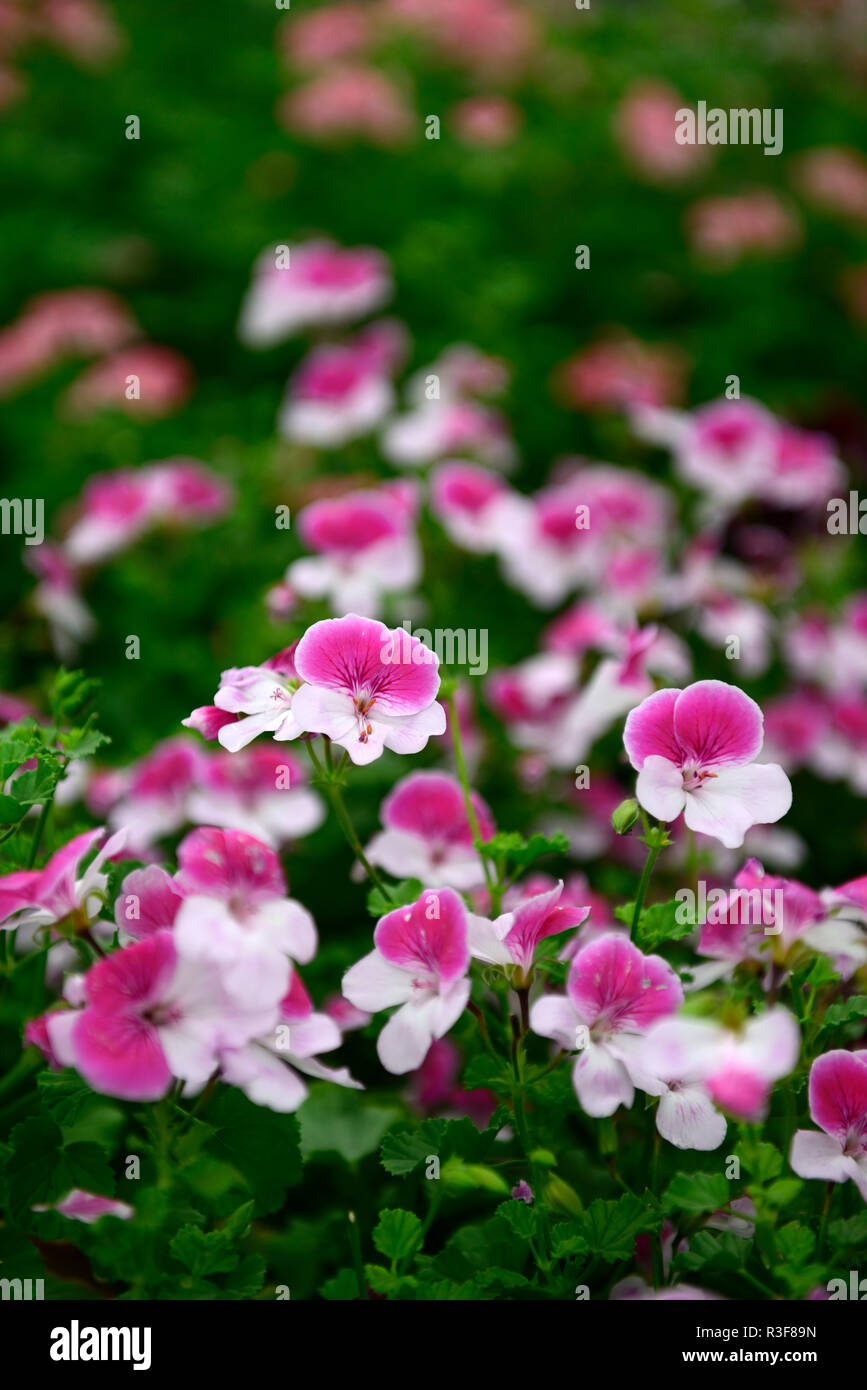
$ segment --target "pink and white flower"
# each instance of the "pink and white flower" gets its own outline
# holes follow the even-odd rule
[[[427,887],[449,886],[463,892],[478,887],[484,882],[482,866],[474,845],[462,789],[456,778],[438,771],[418,771],[410,774],[398,782],[383,802],[381,817],[385,829],[374,836],[364,851],[369,862],[399,879],[417,878]],[[483,843],[492,838],[496,829],[489,809],[476,793],[471,793]]]
[[[450,888],[426,891],[414,905],[398,908],[379,919],[374,934],[375,950],[351,967],[343,978],[343,993],[356,1007],[373,1012],[400,1005],[381,1031],[376,1048],[384,1068],[394,1074],[403,1074],[420,1067],[433,1040],[443,1037],[460,1017],[470,996],[467,912],[460,897]]]
[[[501,476],[479,465],[459,460],[449,460],[437,466],[431,476],[431,510],[443,526],[452,541],[467,550],[477,553],[489,553],[496,549],[499,532],[496,520],[497,512],[496,503],[509,491]]]
[[[318,501],[303,509],[298,518],[298,528],[304,543],[318,554],[292,562],[286,573],[286,583],[303,598],[328,598],[335,613],[359,610],[373,614],[379,611],[383,593],[413,590],[421,576],[421,556],[409,515],[396,505],[392,491],[387,486],[378,491],[360,492]]]
[[[416,637],[403,629],[390,630],[377,620],[349,614],[341,618],[318,621],[301,638],[294,657],[298,673],[306,683],[293,698],[293,714],[302,731],[325,734],[347,750],[354,764],[370,763],[388,748],[401,754],[420,752],[430,737],[445,732],[445,710],[435,699],[440,684],[436,655]]]
[[[822,1132],[798,1130],[793,1138],[789,1159],[793,1171],[801,1177],[839,1183],[852,1178],[863,1199],[867,1202],[867,1051],[833,1050],[816,1059],[811,1068],[809,1086],[810,1116]]]
[[[392,280],[388,263],[381,252],[368,247],[344,248],[329,240],[317,240],[288,248],[288,254],[279,247],[268,248],[254,265],[252,282],[242,305],[238,332],[247,347],[267,348],[305,328],[342,325],[363,317],[383,304],[392,292]]]
[[[188,815],[191,822],[245,832],[273,847],[309,834],[324,821],[325,806],[317,792],[307,785],[307,768],[284,748],[276,749],[272,744],[244,748],[235,753],[203,753],[199,761],[197,782],[189,798]]]
[[[629,1041],[646,1033],[653,1023],[675,1011],[683,1001],[683,990],[676,974],[659,955],[645,956],[622,935],[611,933],[586,946],[573,960],[568,976],[565,996],[545,995],[532,1006],[530,1020],[533,1031],[558,1042],[566,1051],[580,1050],[573,1069],[573,1085],[584,1111],[595,1117],[611,1116],[620,1105],[632,1106],[635,1084],[631,1070],[634,1053]]]
[[[373,431],[387,416],[394,404],[394,390],[379,355],[371,352],[365,343],[326,344],[314,349],[302,362],[290,382],[278,418],[278,429],[281,435],[295,443],[334,449]]]
[[[536,948],[542,940],[579,926],[586,920],[591,911],[590,907],[561,900],[565,884],[560,879],[552,889],[526,898],[513,909],[491,921],[471,914],[469,921],[469,942],[472,956],[489,964],[517,967],[525,979],[532,969]]]
[[[105,839],[105,828],[101,827],[76,836],[55,852],[41,870],[16,871],[0,878],[0,927],[32,929],[74,918],[83,925],[88,925],[104,903],[108,879],[103,864],[124,847],[125,837],[122,831]],[[82,866],[89,852],[101,843],[98,852],[86,867]]]
[[[293,699],[300,682],[294,659],[294,647],[288,647],[259,665],[228,669],[222,672],[220,686],[214,697],[215,707],[230,714],[247,716],[225,724],[218,729],[217,736],[221,746],[233,753],[246,746],[261,733],[270,733],[277,742],[297,738],[302,731],[293,711]],[[204,706],[182,722],[190,727],[201,727]]]
[[[667,687],[646,698],[627,718],[623,740],[632,766],[639,771],[635,793],[644,809],[662,821],[674,821],[682,812],[688,828],[708,834],[732,849],[742,844],[746,832],[752,825],[773,823],[787,813],[793,796],[788,778],[780,765],[754,763],[763,743],[763,715],[758,705],[737,687],[716,680],[695,682],[683,691]]]

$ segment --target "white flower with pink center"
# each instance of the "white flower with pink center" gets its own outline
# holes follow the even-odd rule
[[[381,1032],[376,1047],[383,1066],[392,1074],[402,1074],[419,1068],[433,1040],[443,1037],[462,1014],[470,995],[467,913],[462,900],[452,889],[427,890],[414,905],[397,908],[380,919],[374,933],[375,950],[351,967],[343,978],[343,995],[358,1008],[372,1012],[399,1005]]]
[[[392,293],[392,281],[388,263],[382,253],[370,247],[344,248],[329,240],[317,240],[288,248],[288,256],[277,247],[268,248],[254,265],[253,278],[242,307],[238,334],[246,347],[267,348],[307,327],[342,325],[358,319],[379,308]]]
[[[383,593],[413,590],[420,578],[422,566],[418,543],[412,529],[410,509],[402,507],[392,488],[384,487],[378,491],[352,493],[342,497],[317,501],[300,511],[297,527],[305,544],[318,554],[292,562],[285,575],[291,589],[305,598],[328,598],[335,613],[358,610],[374,614],[379,610]]]
[[[788,777],[778,764],[755,764],[763,742],[763,715],[758,705],[737,687],[715,680],[705,680],[681,690],[665,688],[648,697],[627,718],[623,740],[631,763],[639,773],[635,794],[645,810],[662,821],[673,822],[683,812],[687,827],[719,839],[728,849],[740,846],[749,827],[776,822],[790,809],[792,794]]]
[[[816,1059],[810,1069],[809,1102],[811,1118],[821,1131],[798,1130],[793,1138],[789,1160],[792,1168],[800,1177],[840,1183],[852,1179],[861,1195],[867,1202],[867,1051],[833,1050]]]
[[[292,708],[294,695],[301,683],[294,661],[294,647],[289,647],[259,665],[228,669],[222,673],[220,686],[214,697],[215,708],[242,717],[219,727],[217,734],[219,743],[230,752],[236,752],[262,733],[270,733],[276,741],[286,741],[298,737],[302,732]],[[202,709],[193,712],[184,723],[192,727],[201,727],[200,718],[203,713]]]
[[[305,683],[293,698],[293,713],[301,731],[325,734],[346,749],[355,764],[365,764],[377,759],[386,748],[402,754],[420,752],[431,736],[442,734],[446,726],[445,710],[435,699],[440,683],[436,655],[417,638],[403,629],[391,630],[377,620],[348,613],[345,617],[317,622],[302,636],[295,653],[296,669]]]

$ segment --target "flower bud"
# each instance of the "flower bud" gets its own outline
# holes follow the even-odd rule
[[[613,813],[611,819],[612,827],[618,835],[626,835],[638,821],[640,812],[636,799],[629,798],[620,803]]]

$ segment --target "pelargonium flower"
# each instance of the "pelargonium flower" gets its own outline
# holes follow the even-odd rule
[[[451,398],[447,395],[438,399],[428,400],[413,410],[392,420],[383,433],[382,452],[390,462],[399,466],[421,468],[429,463],[452,456],[468,454],[489,465],[508,469],[515,461],[515,448],[503,416],[492,408],[475,401]]]
[[[158,865],[153,864],[132,871],[124,877],[119,895],[115,903],[115,921],[124,939],[138,940],[172,928],[183,900],[184,895],[174,878]]]
[[[171,931],[158,933],[115,952],[91,967],[84,979],[85,1007],[79,1010],[55,1011],[46,1016],[46,1025],[53,1049],[64,1065],[73,1066],[95,1091],[133,1101],[153,1101],[166,1094],[175,1078],[184,1081],[186,1095],[200,1090],[218,1066],[220,1048],[241,1044],[273,1027],[280,994],[274,995],[273,981],[264,981],[258,1002],[244,1010],[228,995],[218,970],[182,956]]]
[[[661,1021],[651,1030],[636,1065],[681,1082],[700,1083],[717,1104],[739,1119],[756,1124],[764,1118],[770,1092],[774,1083],[795,1069],[800,1051],[800,1032],[794,1016],[782,1006],[775,1006],[749,1019],[739,1033],[707,1020],[680,1018]],[[694,1121],[709,1128],[710,1118],[706,1112],[703,1116],[693,1116]],[[636,1073],[636,1084],[652,1093],[659,1093],[644,1085]]]
[[[318,1061],[318,1055],[335,1050],[343,1042],[340,1027],[327,1014],[316,1012],[298,973],[294,970],[288,992],[280,1003],[278,1022],[268,1035],[240,1047],[225,1048],[221,1053],[222,1076],[228,1083],[240,1087],[252,1102],[282,1113],[293,1113],[307,1097],[308,1089],[298,1073],[354,1089],[363,1089],[362,1084],[353,1079],[346,1068],[332,1069]]]
[[[495,550],[498,534],[496,518],[497,504],[509,491],[501,476],[491,470],[463,460],[452,459],[442,463],[432,473],[430,483],[430,498],[431,510],[443,526],[451,540],[465,549],[477,553],[487,553]]]
[[[228,992],[247,1006],[261,997],[263,979],[272,975],[281,994],[289,986],[290,960],[306,963],[316,954],[317,930],[310,914],[299,902],[286,897],[287,884],[277,856],[270,847],[243,832],[205,827],[191,832],[179,845],[176,882],[186,897],[173,924],[179,948],[187,958],[215,965],[223,972]]]
[[[203,754],[200,759],[198,781],[190,796],[188,810],[190,820],[194,823],[244,831],[272,847],[310,833],[322,823],[326,812],[321,797],[307,785],[307,768],[284,748],[276,749],[272,744],[247,747],[236,753]]]
[[[543,939],[581,925],[590,914],[590,907],[561,900],[565,883],[561,880],[551,889],[526,899],[513,910],[503,914],[493,921],[471,915],[469,921],[469,938],[471,955],[490,964],[517,965],[525,978],[532,968],[536,948]]]
[[[383,1066],[392,1074],[402,1074],[420,1068],[432,1041],[444,1036],[462,1014],[470,995],[467,913],[462,900],[450,887],[426,891],[416,903],[393,910],[378,921],[374,934],[375,949],[349,969],[342,980],[343,993],[356,1007],[373,1012],[399,1005],[379,1035],[377,1050]]]
[[[294,646],[289,646],[257,666],[230,668],[222,672],[220,686],[214,698],[214,706],[231,714],[247,716],[224,724],[217,731],[218,741],[230,752],[236,752],[248,744],[261,733],[270,733],[277,742],[295,739],[302,732],[292,710],[293,697],[300,682],[294,659]],[[182,722],[189,727],[199,728],[203,721],[203,711],[210,707],[201,707]]]
[[[623,740],[632,766],[638,770],[636,795],[647,812],[668,823],[683,813],[687,827],[720,840],[728,849],[741,846],[746,832],[752,825],[776,822],[791,806],[792,792],[788,777],[779,765],[754,763],[763,743],[763,715],[758,705],[737,687],[714,679],[694,683],[684,690],[664,688],[649,696],[627,716]]]
[[[674,1012],[683,1002],[683,991],[676,973],[659,955],[644,955],[623,936],[610,933],[587,946],[572,960],[564,996],[546,995],[536,1001],[531,1010],[530,1020],[532,1031],[555,1040],[568,1051],[580,1050],[573,1069],[573,1083],[580,1103],[588,1114],[599,1117],[612,1115],[620,1105],[631,1106],[634,1096],[634,1083],[630,1071],[629,1039],[643,1034],[658,1020]]]
[[[302,636],[295,653],[296,668],[305,683],[293,698],[293,714],[301,731],[325,734],[347,750],[353,763],[366,764],[378,758],[386,748],[402,754],[419,752],[432,736],[444,733],[446,725],[445,711],[435,698],[440,685],[437,656],[417,638],[403,629],[390,630],[377,620],[349,614],[341,618],[318,621]]]
[[[421,558],[409,511],[401,508],[392,488],[385,486],[377,491],[360,492],[314,502],[300,512],[297,524],[304,543],[318,554],[292,562],[285,575],[288,583],[294,591],[306,598],[328,598],[337,614],[358,609],[373,614],[378,611],[383,593],[413,589],[421,576]]]
[[[278,417],[278,430],[283,437],[297,443],[335,449],[374,430],[387,416],[394,404],[394,389],[378,355],[372,354],[363,342],[324,345],[312,350],[299,366],[291,380]]]
[[[841,1183],[851,1178],[863,1198],[867,1201],[867,1051],[832,1050],[816,1059],[811,1068],[809,1086],[809,1104],[811,1117],[823,1132],[800,1130],[793,1137],[789,1159],[793,1171],[801,1177]]]
[[[183,735],[161,741],[130,770],[124,790],[110,810],[109,819],[111,825],[126,832],[126,847],[132,854],[147,851],[155,841],[179,829],[189,820],[189,798],[195,784],[198,773],[200,750],[196,742]]]
[[[127,545],[145,530],[152,520],[152,494],[147,469],[121,469],[94,475],[85,485],[82,496],[82,513],[65,537],[64,550],[69,560],[78,565],[101,562]]]
[[[385,830],[374,835],[365,852],[369,861],[399,879],[417,878],[427,887],[449,886],[462,891],[480,886],[484,876],[467,815],[463,792],[457,779],[443,772],[420,771],[410,774],[398,782],[383,802],[381,817]],[[496,829],[489,808],[474,791],[471,795],[483,842],[492,838]]]
[[[260,348],[268,347],[306,327],[344,324],[364,316],[381,305],[391,293],[392,282],[388,264],[382,253],[371,248],[344,248],[331,241],[317,240],[289,248],[288,265],[278,264],[277,247],[267,248],[255,264],[252,282],[241,309],[239,336],[246,346]]]
[[[105,840],[105,828],[101,827],[76,836],[55,852],[41,870],[16,871],[0,878],[0,927],[32,929],[62,921],[71,916],[86,927],[102,905],[108,881],[103,864],[124,847],[125,834],[121,831]],[[80,867],[88,854],[100,841],[104,841],[96,855],[86,868]]]

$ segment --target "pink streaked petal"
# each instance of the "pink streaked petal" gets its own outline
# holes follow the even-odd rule
[[[447,724],[445,709],[441,704],[435,702],[418,712],[399,716],[376,714],[374,721],[374,730],[381,736],[384,747],[403,755],[413,754],[424,750],[430,737],[444,735]]]
[[[427,890],[415,904],[397,909],[387,914],[378,922],[374,934],[375,944],[385,959],[406,970],[421,972],[424,978],[430,977],[448,982],[455,980],[466,973],[470,958],[467,937],[467,914],[463,901],[453,889]]]
[[[237,830],[203,827],[190,832],[180,844],[178,851],[179,870],[176,881],[184,892],[232,900],[247,906],[252,902],[271,897],[280,898],[286,893],[286,882],[279,860],[273,849],[254,837]]]
[[[159,1099],[167,1092],[172,1080],[172,1075],[155,1028],[135,1016],[119,1014],[108,1015],[88,1007],[77,1018],[72,1037],[77,1069],[94,1090],[124,1099],[141,1102]],[[138,950],[138,946],[126,949]]]
[[[350,614],[342,618],[323,620],[313,625],[300,640],[294,659],[300,676],[311,684],[356,695],[375,696],[377,712],[392,716],[418,713],[433,701],[440,684],[436,656],[412,635],[401,629],[391,632],[379,621]]]
[[[215,705],[196,707],[189,716],[181,721],[182,725],[198,732],[208,741],[217,739],[220,730],[227,725],[237,722],[237,714],[223,710]]]
[[[601,1022],[613,1030],[644,1031],[656,1020],[675,1011],[683,1001],[683,988],[671,967],[658,956],[645,956],[622,935],[611,933],[600,938],[583,949],[573,960],[567,983],[569,997],[587,1024]]]
[[[818,1058],[811,1068],[809,1087],[810,1113],[815,1123],[842,1144],[846,1142],[848,1136],[867,1135],[867,1064],[854,1054],[841,1050],[834,1050]]]
[[[717,774],[686,794],[685,823],[691,829],[714,837],[728,848],[740,848],[746,833],[753,825],[774,823],[783,817],[791,807],[792,797],[791,782],[778,764],[753,764],[745,767],[724,767]]]
[[[648,697],[628,714],[624,731],[624,745],[631,764],[637,771],[642,768],[646,759],[651,756],[663,757],[679,767],[681,763],[681,751],[674,732],[674,708],[682,692],[673,688],[663,688]]]
[[[590,914],[590,907],[560,902],[564,885],[561,879],[555,887],[547,892],[533,896],[518,908],[514,914],[514,922],[504,940],[514,960],[527,967],[531,964],[536,947],[541,940],[582,924]]]
[[[541,1036],[555,1040],[567,1051],[574,1051],[578,1045],[578,1028],[586,1026],[572,1003],[567,997],[558,995],[544,995],[531,1006],[530,1025],[533,1032]]]
[[[177,955],[172,933],[163,931],[114,953],[92,966],[85,979],[86,996],[89,1006],[104,1015],[131,1016],[159,998],[176,971]]]
[[[680,695],[674,708],[674,727],[676,740],[683,751],[683,759],[705,768],[727,764],[738,766],[751,762],[761,749],[763,740],[763,716],[758,704],[737,687],[718,680],[703,680],[690,685]]]
[[[801,1039],[799,1026],[793,1015],[782,1006],[777,1006],[750,1020],[744,1029],[739,1049],[739,1055],[744,1062],[751,1066],[768,1081],[776,1081],[790,1074],[796,1067],[800,1053]]]
[[[115,904],[115,920],[119,929],[135,939],[142,939],[164,929],[171,929],[183,898],[172,877],[158,865],[150,865],[142,869],[135,870],[126,876]]]

